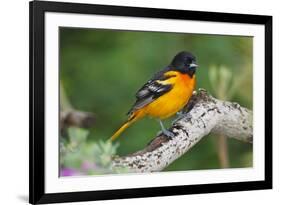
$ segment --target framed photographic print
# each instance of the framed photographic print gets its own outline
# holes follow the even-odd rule
[[[272,188],[272,17],[270,16],[159,9],[38,1],[31,1],[30,6],[30,204],[143,197],[266,189]]]

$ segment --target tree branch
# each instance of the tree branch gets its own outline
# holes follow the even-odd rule
[[[208,94],[205,90],[201,89],[197,93],[193,95],[190,101],[184,109],[185,116],[174,123],[173,125],[169,130],[175,134],[174,138],[169,138],[161,134],[156,137],[142,150],[124,157],[117,157],[113,159],[113,168],[126,168],[133,172],[150,172],[159,171],[163,169],[185,153],[205,136],[209,134],[209,133],[222,134],[227,137],[234,138],[246,142],[251,143],[253,138],[252,121],[252,112],[236,103],[218,100]]]
[[[61,129],[63,129],[64,127],[75,126],[73,127],[89,128],[93,125],[95,121],[95,117],[93,113],[86,112],[75,110],[71,110],[67,111],[61,111],[60,114],[60,119]]]
[[[62,137],[64,133],[66,128],[71,126],[85,128],[89,128],[94,125],[95,119],[95,115],[92,113],[75,110],[71,104],[65,92],[62,82],[60,82],[60,132]]]

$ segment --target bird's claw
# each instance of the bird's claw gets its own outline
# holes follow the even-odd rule
[[[174,133],[168,130],[162,130],[162,134],[163,134],[168,137],[171,138],[172,138],[176,135]]]

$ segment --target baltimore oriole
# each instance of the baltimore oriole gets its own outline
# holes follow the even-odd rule
[[[136,96],[136,101],[128,113],[128,118],[126,122],[114,133],[110,140],[114,140],[127,128],[134,122],[143,117],[147,115],[159,119],[159,120],[163,134],[170,136],[174,134],[165,129],[161,120],[169,117],[173,115],[182,109],[187,103],[192,95],[193,91],[194,91],[196,82],[195,75],[196,67],[197,69],[196,58],[189,52],[184,51],[177,54],[169,65],[157,73],[146,83],[137,91]]]

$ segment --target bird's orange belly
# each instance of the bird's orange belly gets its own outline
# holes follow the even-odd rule
[[[192,82],[181,81],[181,83],[176,83],[171,91],[165,94],[154,101],[145,107],[145,113],[150,116],[153,117],[163,119],[167,118],[173,115],[182,109],[187,103],[192,95],[192,93],[194,89],[195,81],[194,83],[191,79]]]

